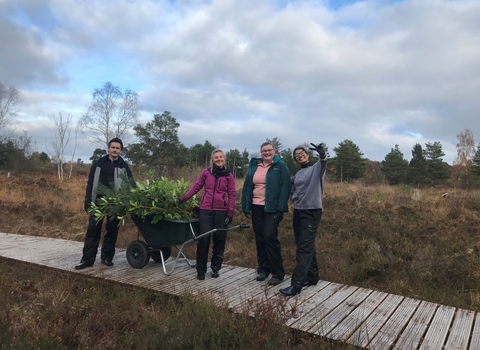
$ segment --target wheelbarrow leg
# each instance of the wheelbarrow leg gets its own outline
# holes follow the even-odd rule
[[[162,261],[162,265],[164,273],[168,276],[172,274],[179,260],[185,260],[189,266],[193,267],[196,265],[196,261],[188,259],[183,252],[183,250],[186,246],[191,245],[192,241],[190,240],[185,242],[180,246],[181,247],[175,246],[177,248],[178,252],[176,256],[171,263],[173,263],[173,266],[167,272],[167,269],[164,257],[162,251],[160,251],[160,253]]]
[[[198,239],[211,234],[217,231],[227,231],[239,228],[249,228],[249,225],[239,225],[229,228],[217,228],[196,236],[193,229],[191,223],[190,226],[193,238],[184,242],[180,247],[176,246],[178,253],[171,263],[174,265],[168,271],[167,269],[165,261],[162,250],[160,250],[160,254],[164,273],[168,276],[172,274],[179,260],[185,260],[189,266],[193,267],[196,266],[196,260],[191,260],[187,258],[183,252],[183,248],[194,245],[198,242]]]

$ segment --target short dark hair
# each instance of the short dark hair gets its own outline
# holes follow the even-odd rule
[[[121,150],[123,150],[123,143],[121,139],[117,137],[116,137],[112,139],[108,142],[108,147],[110,147],[111,143],[114,142],[119,143],[121,147]]]
[[[304,147],[300,146],[299,146],[295,148],[292,153],[294,160],[295,158],[295,152],[300,149],[304,151],[306,154],[307,152],[307,151]]]

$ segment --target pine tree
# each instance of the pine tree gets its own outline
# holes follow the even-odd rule
[[[479,143],[475,152],[474,156],[472,160],[472,172],[479,177],[480,177],[480,143]]]
[[[365,165],[366,161],[362,158],[363,154],[360,150],[359,147],[350,140],[346,140],[341,142],[338,147],[334,148],[336,155],[334,162],[336,178],[341,181],[349,181],[353,179],[357,179],[361,178],[364,174],[365,170]]]
[[[135,134],[141,143],[132,144],[125,153],[128,158],[135,164],[153,169],[157,172],[157,176],[165,176],[170,168],[174,167],[178,161],[177,157],[181,155],[179,151],[181,144],[178,137],[178,129],[180,125],[175,118],[171,116],[170,112],[166,111],[161,115],[155,114],[152,121],[148,122],[143,126],[139,124],[134,127]]]
[[[399,149],[398,143],[394,148],[392,148],[390,153],[387,154],[382,162],[382,167],[381,171],[384,173],[385,177],[389,184],[394,185],[405,182],[408,165],[408,161],[404,159],[403,153]]]
[[[448,165],[444,162],[442,157],[446,154],[443,152],[441,142],[437,141],[433,143],[426,143],[426,148],[424,153],[426,160],[428,174],[429,178],[434,185],[445,181],[448,177]]]
[[[407,176],[406,178],[408,183],[418,187],[426,184],[430,182],[428,176],[427,169],[427,165],[423,150],[421,145],[417,143],[412,150],[412,158],[409,164],[407,171]]]

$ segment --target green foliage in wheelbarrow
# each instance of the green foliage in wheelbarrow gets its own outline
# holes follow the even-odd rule
[[[159,180],[147,180],[144,182],[137,182],[136,187],[132,187],[129,181],[123,181],[122,187],[117,192],[105,186],[99,186],[99,197],[96,202],[92,204],[88,210],[88,213],[94,216],[97,221],[102,220],[105,216],[118,218],[121,224],[123,224],[127,215],[134,215],[143,218],[147,217],[153,224],[164,218],[175,220],[190,220],[196,218],[196,209],[200,205],[195,196],[180,205],[177,198],[183,196],[189,189],[189,184],[182,179],[178,180],[169,180],[162,176]]]

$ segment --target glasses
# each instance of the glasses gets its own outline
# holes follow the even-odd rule
[[[274,151],[273,147],[272,149],[262,150],[261,149],[261,153],[266,153],[273,152]]]
[[[297,158],[306,154],[306,152],[304,151],[301,152],[294,155],[294,158]]]

